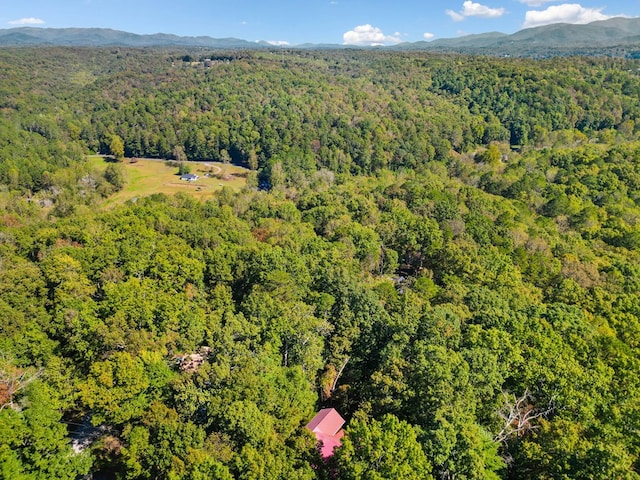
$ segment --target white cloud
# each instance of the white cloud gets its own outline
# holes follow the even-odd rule
[[[433,33],[429,32],[425,32],[423,35],[424,39],[429,40],[434,38],[436,36]]]
[[[468,17],[494,18],[501,17],[506,12],[505,8],[493,8],[468,0],[464,1],[462,10],[458,12],[451,10],[446,10],[445,13],[451,17],[455,21],[461,21]]]
[[[465,17],[462,15],[452,10],[446,10],[445,13],[449,16],[450,16],[452,20],[457,22],[460,21],[464,20]]]
[[[398,35],[385,35],[382,30],[369,24],[364,25],[357,26],[352,30],[348,31],[343,34],[343,43],[347,45],[370,46],[378,46],[388,44],[394,44],[402,42]]]
[[[41,25],[45,23],[45,21],[41,19],[33,17],[29,17],[27,18],[23,18],[6,22],[10,25]]]
[[[474,16],[486,18],[493,18],[502,16],[505,12],[505,8],[491,8],[487,6],[477,3],[470,1],[465,1],[463,4],[463,10],[462,14],[466,17],[470,16]]]
[[[267,43],[274,46],[289,46],[290,44],[289,42],[281,40],[277,41],[272,40],[270,41],[266,41],[266,43]]]
[[[524,28],[528,28],[557,23],[582,24],[586,24],[594,21],[605,20],[611,17],[602,13],[603,8],[586,8],[578,4],[563,4],[555,6],[551,6],[544,10],[540,11],[527,11],[525,17]]]

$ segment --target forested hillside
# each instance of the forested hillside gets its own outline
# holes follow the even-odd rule
[[[640,472],[640,105],[640,61],[567,58],[541,61],[369,51],[214,52],[112,49],[0,49],[0,478],[247,479],[409,478],[458,479],[636,479]],[[184,194],[141,197],[121,205],[105,204],[114,191],[127,187],[120,162],[128,157],[231,162],[252,169],[241,192],[225,188],[205,203]],[[319,408],[333,406],[348,420],[343,444],[325,464],[306,425]],[[92,152],[116,157],[102,172],[85,157]]]

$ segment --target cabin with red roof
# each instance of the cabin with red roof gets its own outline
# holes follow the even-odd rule
[[[332,456],[335,448],[341,445],[341,439],[344,434],[342,427],[345,421],[335,409],[331,408],[327,408],[319,411],[313,419],[307,424],[307,428],[315,434],[316,438],[321,445],[321,453],[323,458],[328,458]]]

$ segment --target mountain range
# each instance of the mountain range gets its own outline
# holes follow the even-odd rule
[[[560,23],[525,29],[509,35],[497,32],[469,35],[447,39],[439,39],[428,42],[424,41],[399,45],[394,48],[418,50],[453,51],[476,53],[492,53],[498,55],[521,55],[528,56],[540,54],[585,53],[610,53],[617,50],[629,54],[637,54],[640,50],[640,18],[629,18],[618,17],[581,25]]]
[[[90,46],[94,47],[115,46],[138,47],[188,47],[231,48],[259,48],[269,45],[262,42],[256,43],[234,38],[214,38],[207,36],[187,37],[161,33],[149,35],[144,35],[103,28],[63,28],[57,29],[51,28],[21,27],[20,28],[0,29],[0,46]]]
[[[583,25],[565,24],[555,24],[525,29],[512,34],[494,32],[428,41],[405,43],[387,47],[367,47],[399,50],[420,50],[441,52],[482,53],[497,55],[529,56],[575,54],[609,54],[640,57],[640,18],[629,18],[618,17]],[[0,29],[0,46],[87,46],[166,47],[197,47],[221,49],[252,49],[275,48],[267,42],[252,42],[235,38],[215,38],[207,36],[187,37],[161,33],[150,35],[143,35],[103,28],[65,28],[61,29],[23,27],[8,29]],[[306,44],[289,47],[294,48],[359,48],[349,45],[333,44],[329,45]]]

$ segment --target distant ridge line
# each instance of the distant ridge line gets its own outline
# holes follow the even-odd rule
[[[447,52],[496,55],[531,56],[578,54],[588,55],[613,54],[640,58],[640,18],[618,17],[582,25],[566,24],[554,24],[520,30],[513,34],[490,32],[459,37],[414,42],[382,47],[364,47],[336,44],[311,44],[291,45],[284,48],[309,49],[334,49],[357,48],[363,49]],[[263,41],[254,42],[236,38],[215,38],[208,36],[179,36],[165,33],[147,34],[138,34],[105,28],[59,28],[19,27],[0,30],[0,47],[31,46],[106,47],[170,47],[226,49],[265,49],[282,48]]]

